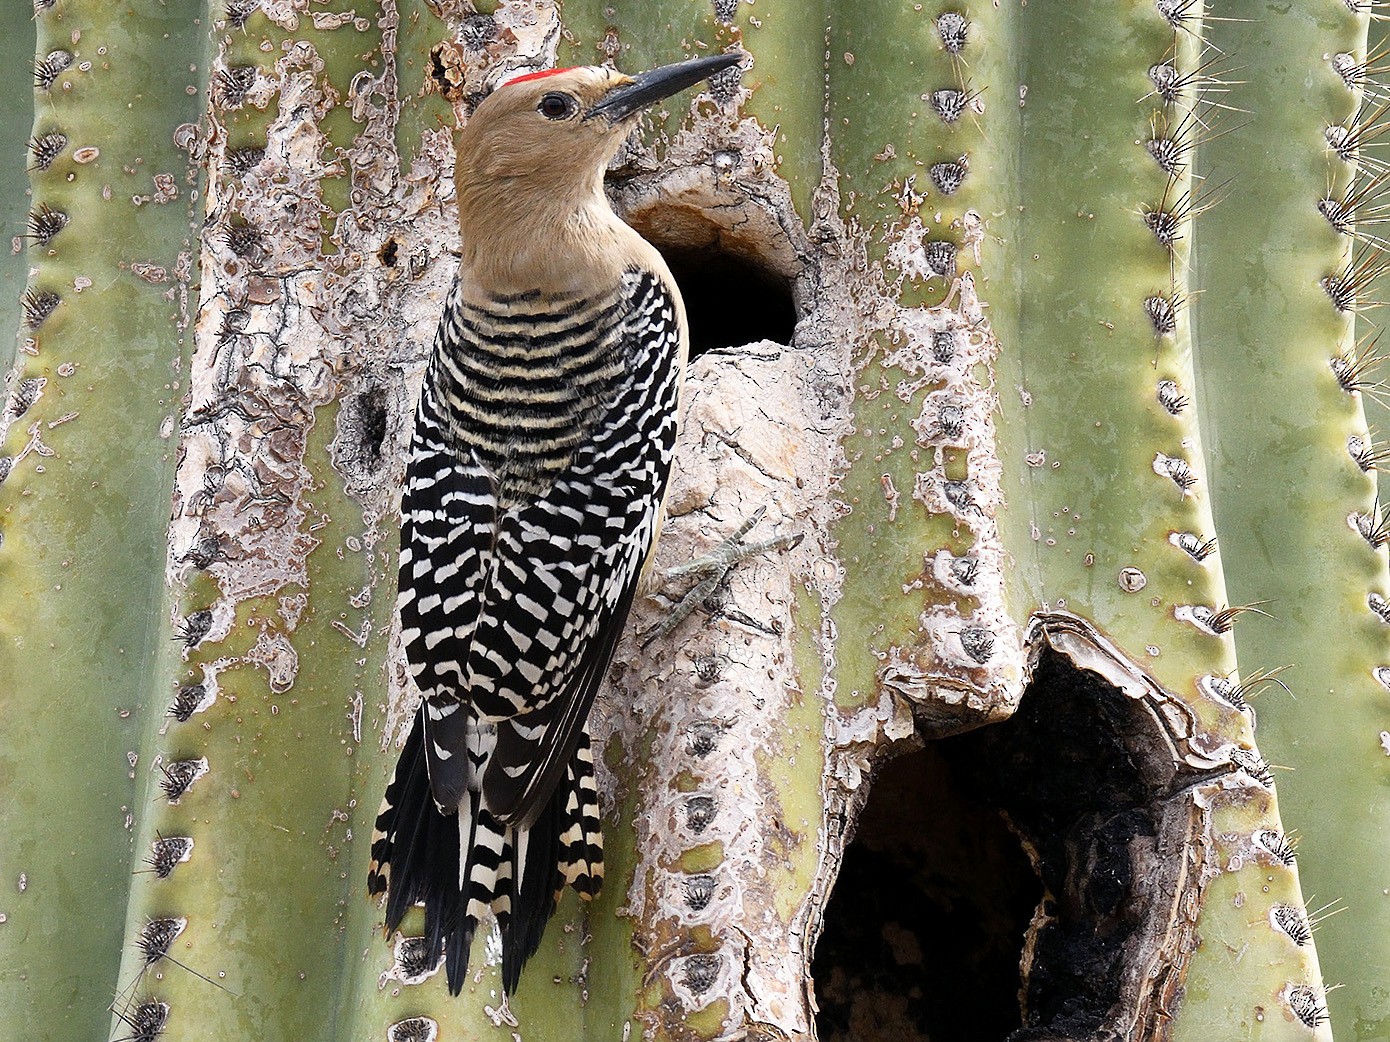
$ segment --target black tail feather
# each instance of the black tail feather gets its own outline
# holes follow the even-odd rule
[[[524,966],[538,948],[567,879],[586,898],[596,893],[603,874],[592,766],[585,735],[565,783],[558,785],[528,833],[523,865],[515,831],[474,802],[468,871],[460,887],[460,816],[441,812],[432,795],[425,748],[424,706],[417,715],[387,790],[376,824],[367,889],[372,896],[386,893],[385,926],[388,934],[397,929],[413,905],[425,905],[425,941],[432,966],[443,960],[450,993],[459,994],[467,976],[472,939],[476,930],[478,905],[495,911],[502,939],[502,983],[507,994],[516,993]],[[577,823],[587,839],[561,839]],[[457,751],[460,756],[483,756],[473,749]]]
[[[397,929],[410,909],[421,902],[425,907],[425,937],[431,963],[436,965],[448,950],[451,966],[457,958],[463,963],[456,974],[449,972],[451,989],[456,995],[461,988],[476,923],[466,916],[464,897],[458,885],[460,846],[458,815],[442,813],[432,798],[426,762],[422,705],[416,717],[388,788],[377,820],[368,883],[369,894],[387,893],[384,928],[388,934]]]
[[[524,965],[538,949],[546,926],[556,907],[560,889],[559,854],[559,827],[566,795],[561,786],[553,792],[545,808],[530,829],[523,866],[514,847],[514,863],[513,880],[521,880],[520,893],[513,893],[511,915],[502,929],[503,949],[503,986],[508,995],[516,992]]]

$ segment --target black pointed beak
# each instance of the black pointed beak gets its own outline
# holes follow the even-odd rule
[[[615,123],[656,102],[680,92],[724,70],[739,64],[742,58],[742,51],[703,57],[660,67],[640,74],[629,83],[609,91],[586,115],[585,119],[601,116]]]

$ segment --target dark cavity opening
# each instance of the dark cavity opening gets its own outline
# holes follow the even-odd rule
[[[689,252],[664,248],[663,253],[679,287],[687,309],[691,335],[691,361],[709,351],[766,340],[782,344],[791,343],[796,317],[789,284],[744,257],[718,250]]]
[[[628,215],[634,226],[659,249],[670,268],[684,299],[690,327],[692,360],[707,352],[766,340],[790,345],[797,318],[790,280],[761,260],[756,242],[745,242],[719,229],[696,210],[672,207],[658,212]]]
[[[813,966],[821,1042],[1011,1041],[1097,1038],[1124,1020],[1124,968],[1150,918],[1164,907],[1149,896],[1171,888],[1174,874],[1155,855],[1173,775],[1142,749],[1154,738],[1147,714],[1095,674],[1078,670],[1065,658],[1046,649],[1016,715],[1003,723],[934,742],[887,763],[877,775],[830,899]]]
[[[382,387],[374,386],[344,400],[338,419],[337,455],[339,464],[356,477],[374,474],[382,467],[384,446],[388,431],[390,418],[387,395]]]
[[[813,965],[820,1042],[911,1042],[1002,1039],[1018,1028],[1018,956],[1020,943],[1042,891],[1022,850],[994,806],[982,801],[942,751],[940,742],[931,742],[922,750],[897,757],[885,765],[876,778],[829,902]]]

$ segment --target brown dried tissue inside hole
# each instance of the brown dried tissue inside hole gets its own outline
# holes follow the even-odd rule
[[[1003,723],[934,742],[887,762],[876,776],[833,890],[813,965],[821,1042],[1011,1040],[1095,1037],[1125,1018],[1127,973],[1136,959],[1149,957],[1147,937],[1164,933],[1152,919],[1171,905],[1160,896],[1174,885],[1174,859],[1159,861],[1160,833],[1172,838],[1186,817],[1186,798],[1170,767],[1142,750],[1161,747],[1148,712],[1091,672],[1081,670],[1047,649],[1014,717]]]

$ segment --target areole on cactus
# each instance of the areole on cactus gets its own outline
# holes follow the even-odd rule
[[[0,122],[0,166],[16,248],[0,307],[17,337],[0,446],[0,695],[4,700],[0,1033],[7,1037],[223,1039],[680,1038],[1380,1038],[1390,1011],[1386,897],[1390,577],[1375,481],[1382,457],[1378,316],[1388,74],[1372,3],[1160,0],[1006,3],[564,2],[180,0],[152,9],[45,0],[6,16],[35,103]],[[686,293],[696,342],[659,566],[702,555],[752,517],[767,548],[664,631],[679,580],[638,606],[595,712],[609,871],[596,903],[564,899],[517,995],[502,1001],[495,940],[480,935],[463,995],[451,999],[407,923],[388,939],[363,891],[372,819],[412,705],[392,616],[399,486],[420,373],[455,265],[451,130],[505,73],[612,61],[627,72],[732,48],[747,52],[741,71],[658,110],[609,169],[614,206],[667,256]]]

